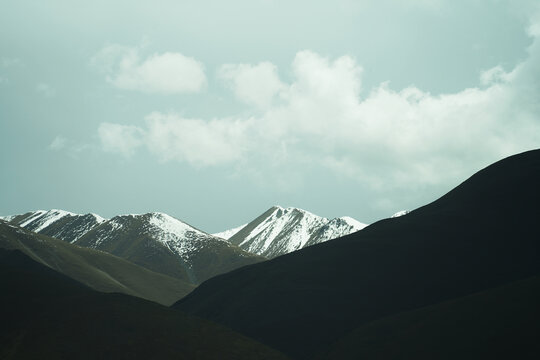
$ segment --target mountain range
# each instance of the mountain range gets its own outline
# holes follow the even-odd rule
[[[108,220],[93,214],[78,215],[59,210],[42,211],[7,217],[0,221],[0,317],[0,359],[60,358],[267,359],[457,359],[502,358],[537,359],[540,353],[540,238],[538,228],[540,216],[540,149],[509,157],[483,169],[440,198],[423,207],[382,220],[349,234],[327,242],[325,236],[356,225],[347,218],[337,221],[319,218],[300,209],[273,207],[253,221],[218,238],[162,213],[118,216]],[[249,253],[234,243],[268,254],[272,259]]]
[[[301,209],[275,206],[244,226],[217,234],[209,234],[164,213],[155,213],[122,215],[107,219],[92,213],[83,215],[55,209],[47,211],[40,210],[2,218],[12,224],[80,246],[104,251],[123,258],[153,271],[177,278],[192,284],[198,284],[216,275],[230,271],[242,266],[258,262],[325,241],[362,229],[365,225],[349,217],[343,217],[330,220]]]
[[[537,358],[540,351],[540,312],[538,306],[540,263],[540,235],[538,229],[540,214],[540,150],[533,150],[504,159],[482,170],[436,201],[398,217],[381,220],[353,234],[309,247],[210,279],[172,307],[221,323],[298,359],[331,358],[359,358],[388,359],[416,358],[414,353],[425,359],[466,358]]]

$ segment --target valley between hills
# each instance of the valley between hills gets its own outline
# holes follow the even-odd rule
[[[298,208],[272,207],[247,224],[212,235],[164,213],[120,215],[107,220],[96,214],[77,214],[62,210],[39,210],[0,218],[0,285],[3,290],[0,359],[70,358],[165,359],[416,359],[538,358],[540,354],[540,236],[538,232],[540,193],[540,149],[508,157],[481,170],[442,197],[423,207],[368,225],[349,217],[327,219]]]

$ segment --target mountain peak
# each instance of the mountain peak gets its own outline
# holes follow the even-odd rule
[[[294,207],[284,207],[277,205],[272,207],[247,225],[230,230],[233,234],[228,237],[229,241],[252,253],[268,257],[274,257],[298,250],[304,247],[335,238],[362,229],[365,225],[349,217],[338,218],[331,220],[324,218],[302,209]],[[229,231],[225,231],[219,235],[228,235]]]

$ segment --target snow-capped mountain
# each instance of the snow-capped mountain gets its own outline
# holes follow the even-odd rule
[[[285,208],[278,206],[274,206],[248,224],[242,227],[232,236],[227,240],[250,252],[271,258],[285,254],[312,245],[346,235],[364,228],[366,224],[361,223],[349,217],[336,218],[331,220],[297,208]]]
[[[0,249],[19,250],[34,260],[101,292],[118,292],[140,297],[167,305],[186,295],[194,288],[193,284],[178,279],[154,272],[108,253],[80,247],[61,240],[41,235],[6,222],[0,218]]]
[[[150,213],[138,215],[120,215],[107,220],[95,214],[80,215],[61,210],[40,210],[20,215],[2,217],[7,221],[24,228],[81,246],[101,250],[126,259],[136,264],[158,272],[197,284],[211,277],[236,268],[264,260],[264,258],[247,252],[221,238],[208,234],[164,213]]]
[[[362,229],[365,225],[349,217],[327,219],[298,208],[283,208],[276,205],[248,224],[216,234],[211,235],[164,213],[137,214],[116,216],[110,219],[105,219],[95,214],[76,214],[62,210],[39,210],[21,215],[7,216],[3,219],[26,229],[66,241],[81,246],[108,252],[155,271],[197,284],[213,276],[249,264],[281,255],[315,244],[349,234]]]
[[[31,231],[39,233],[73,243],[89,231],[107,221],[100,216],[92,213],[86,214],[77,214],[62,210],[53,209],[51,210],[38,210],[19,215],[6,216],[2,218],[11,223]]]
[[[367,226],[367,224],[362,223],[350,217],[345,216],[343,217],[335,218],[329,221],[315,232],[311,237],[307,243],[306,246],[312,245],[347,235],[360,230]]]

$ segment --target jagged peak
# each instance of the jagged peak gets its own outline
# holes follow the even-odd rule
[[[296,207],[284,207],[277,205],[275,205],[269,209],[270,212],[270,209],[272,213],[276,213],[280,210],[284,216],[285,215],[293,213],[299,213],[305,216],[310,216],[312,217],[323,218],[313,213],[303,209]]]

